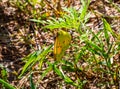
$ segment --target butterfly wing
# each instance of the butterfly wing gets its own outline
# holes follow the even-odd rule
[[[69,46],[71,40],[71,36],[68,32],[61,30],[60,30],[57,35],[56,40],[55,38],[54,51],[54,59],[56,60],[60,60],[64,54],[64,53]]]

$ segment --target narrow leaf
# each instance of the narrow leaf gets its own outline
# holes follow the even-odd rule
[[[0,78],[0,83],[3,84],[4,84],[4,86],[8,89],[17,89],[11,85],[3,80],[1,79]]]

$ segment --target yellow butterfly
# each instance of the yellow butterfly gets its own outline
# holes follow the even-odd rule
[[[54,47],[54,59],[57,60],[61,60],[61,59],[64,54],[64,53],[69,46],[69,45],[71,41],[71,36],[68,32],[61,30],[59,30],[57,34],[57,36],[55,40]]]

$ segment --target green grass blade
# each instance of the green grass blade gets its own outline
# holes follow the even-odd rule
[[[78,85],[68,77],[66,76],[64,76],[64,81],[68,84],[76,86]]]
[[[94,49],[95,50],[102,52],[103,51],[101,47],[100,47],[96,44],[90,41],[88,41],[88,45]]]
[[[38,56],[37,53],[38,52],[40,51],[36,51],[33,53],[28,57],[27,56],[28,59],[26,60],[28,60],[24,66],[20,75],[19,74],[19,78],[29,69],[27,68],[31,68],[28,66],[31,66],[34,62],[35,61],[37,56]]]
[[[29,58],[26,60],[28,60],[24,66],[22,71],[20,75],[19,74],[19,78],[29,69],[38,61],[40,61],[40,65],[39,63],[40,67],[41,68],[43,61],[46,56],[50,51],[50,49],[51,49],[53,45],[50,45],[48,48],[42,51],[38,51],[40,50],[34,52],[30,55],[28,55],[30,56],[25,58]]]
[[[107,44],[107,46],[109,46],[110,38],[108,31],[110,31],[112,34],[112,30],[110,26],[105,19],[103,19],[104,29],[104,34]]]
[[[110,24],[103,18],[102,21],[103,21],[104,29],[111,33],[113,37],[118,37],[116,35],[111,28]]]
[[[41,70],[42,66],[42,65],[45,58],[48,53],[51,52],[51,47],[52,49],[53,44],[49,46],[45,49],[43,51],[36,59],[38,61],[39,59],[39,66]]]
[[[7,81],[7,77],[8,73],[5,67],[3,67],[1,71],[1,76],[4,81]]]
[[[68,72],[68,71],[71,72],[75,72],[75,68],[71,66],[63,65],[62,68],[64,70]]]
[[[104,52],[103,48],[99,47],[97,44],[90,41],[88,41],[86,47],[87,45],[87,49],[91,52],[99,55],[102,55]]]
[[[46,75],[47,74],[53,69],[53,64],[49,62],[47,62],[48,64],[48,68],[42,73],[41,78],[42,80]]]
[[[93,36],[91,39],[91,41],[94,41],[96,38],[97,40],[101,46],[102,48],[104,45],[100,38],[99,37],[100,33],[101,35],[102,30],[101,30],[96,34],[93,32],[91,32]]]
[[[81,7],[82,11],[80,17],[81,22],[83,22],[85,18],[86,14],[90,1],[91,0],[81,0],[82,4],[82,9]]]
[[[17,89],[11,85],[3,80],[1,79],[0,78],[0,83],[3,84],[4,84],[4,86],[8,89]]]
[[[36,89],[34,83],[33,84],[32,74],[30,74],[30,88],[32,89]]]
[[[77,64],[79,59],[81,59],[84,54],[85,56],[85,51],[87,50],[87,46],[85,46],[81,48],[79,53],[77,55],[76,53],[75,60],[76,65]]]
[[[64,78],[64,76],[60,70],[60,69],[57,68],[55,64],[53,67],[53,69],[57,75],[58,75],[62,78]]]

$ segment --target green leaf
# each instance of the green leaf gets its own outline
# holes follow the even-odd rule
[[[36,58],[36,60],[40,60],[39,63],[40,70],[42,67],[42,65],[45,58],[48,53],[52,51],[49,49],[51,49],[53,45],[50,45],[48,48],[44,49],[42,53]]]
[[[78,60],[82,58],[82,56],[86,55],[85,54],[86,49],[87,51],[87,46],[83,46],[80,50],[80,52],[76,54],[75,59],[75,63],[78,63]]]
[[[104,25],[104,29],[109,32],[114,36],[112,37],[116,37],[116,35],[111,28],[110,24],[103,18],[102,20]]]
[[[107,44],[108,47],[109,45],[110,37],[108,33],[108,31],[112,32],[112,30],[110,26],[105,19],[103,19],[104,29],[104,33]]]
[[[96,44],[90,41],[87,42],[90,47],[97,51],[103,52],[101,51],[103,51],[101,47],[100,47]]]
[[[32,74],[30,74],[30,88],[32,89],[36,89],[34,83],[33,84]]]
[[[5,67],[3,67],[1,71],[1,75],[3,80],[6,81],[7,81],[7,71]]]
[[[46,75],[47,74],[51,71],[52,71],[53,67],[54,64],[53,64],[49,62],[47,62],[48,64],[48,68],[44,71],[43,72],[41,76],[41,79],[43,79]]]
[[[41,51],[39,50],[34,52],[29,55],[27,56],[29,57],[26,57],[23,59],[28,61],[26,63],[24,66],[20,75],[19,74],[19,78],[29,69],[36,63],[39,61],[39,65],[41,70],[42,64],[46,56],[50,51],[50,49],[51,49],[53,45],[50,45],[48,48],[44,49]],[[27,58],[28,59],[26,59],[26,58]]]
[[[54,64],[53,69],[57,75],[58,75],[62,78],[64,78],[64,76],[60,70],[61,69],[58,69]]]
[[[93,32],[91,32],[93,36],[91,39],[91,41],[94,41],[96,38],[99,43],[101,48],[102,47],[104,46],[104,45],[102,41],[101,40],[99,35],[101,34],[102,30],[101,30],[96,34]]]
[[[76,86],[78,85],[69,78],[70,77],[64,76],[64,80],[67,84],[71,84],[75,86]]]
[[[4,86],[8,89],[17,89],[10,84],[1,79],[0,78],[0,83],[3,84],[4,84]]]
[[[81,0],[82,4],[81,12],[82,10],[80,17],[81,22],[83,22],[83,21],[85,18],[86,14],[90,1],[91,0]]]
[[[47,22],[35,19],[30,19],[30,21],[40,23],[44,24],[45,23]]]
[[[71,66],[68,66],[64,65],[63,64],[62,69],[68,72],[75,72],[75,68]]]
[[[36,60],[37,56],[38,56],[37,53],[41,51],[36,51],[32,53],[27,57],[25,58],[29,58],[25,60],[28,60],[24,66],[20,75],[19,74],[19,79],[28,69],[28,67],[29,69],[31,65],[33,65]]]

